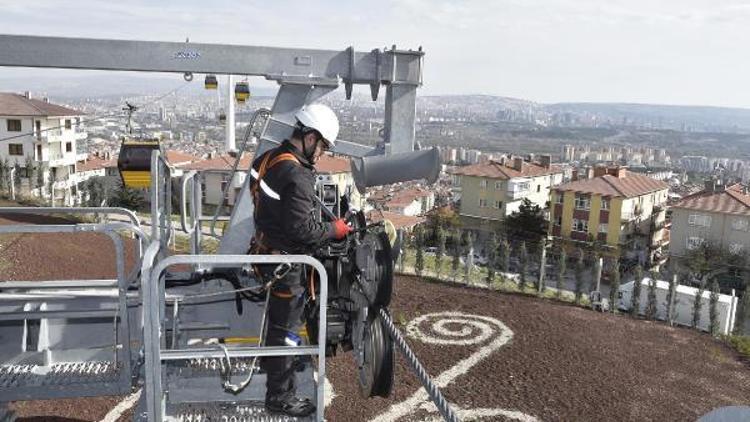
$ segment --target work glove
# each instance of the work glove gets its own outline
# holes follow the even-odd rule
[[[338,240],[345,238],[347,234],[351,233],[354,229],[348,225],[344,219],[335,219],[332,224],[332,238]]]

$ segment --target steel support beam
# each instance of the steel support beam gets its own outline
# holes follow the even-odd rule
[[[219,44],[188,43],[32,36],[18,35],[0,35],[0,66],[81,69],[124,71],[225,74],[262,76],[274,80],[286,80],[296,77],[300,78],[343,79],[349,84],[377,84],[398,81],[419,84],[421,79],[421,59],[414,64],[414,56],[422,57],[420,52],[389,50],[386,55],[379,50],[367,52],[356,52],[352,49],[336,50],[303,49]]]

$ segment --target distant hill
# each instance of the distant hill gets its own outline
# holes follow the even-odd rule
[[[741,129],[746,130],[750,129],[750,109],[706,106],[685,106],[627,103],[559,103],[545,105],[544,109],[551,113],[563,113],[586,114],[619,121],[626,119],[631,122],[650,122],[655,126],[672,127],[683,124],[694,129],[712,128],[726,130]]]

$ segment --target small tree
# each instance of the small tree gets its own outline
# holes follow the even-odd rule
[[[667,311],[666,319],[670,326],[672,326],[676,318],[675,311],[676,310],[677,298],[676,291],[678,283],[677,275],[674,275],[669,281],[669,288],[666,299],[665,308]]]
[[[735,324],[733,334],[738,335],[742,335],[744,330],[743,326],[747,317],[748,313],[750,313],[750,286],[746,285],[743,295],[740,299],[739,304],[736,315]],[[750,334],[749,332],[744,334]]]
[[[3,158],[0,162],[0,191],[7,192],[9,183],[8,184],[9,168],[7,158]]]
[[[634,281],[631,298],[631,315],[637,318],[640,312],[640,299],[642,287],[643,271],[639,264],[635,269],[634,277]]]
[[[440,278],[442,268],[443,258],[445,254],[446,242],[446,234],[444,228],[438,225],[436,234],[437,246],[435,258],[435,266],[436,274],[437,278]]]
[[[539,269],[539,274],[536,280],[536,285],[535,287],[538,292],[544,293],[545,289],[545,283],[543,277],[546,263],[546,259],[545,242],[543,238],[538,245]]]
[[[423,242],[424,244],[423,235],[423,230],[421,226],[418,226],[415,232],[415,272],[417,276],[421,276],[424,269],[424,259]]]
[[[700,322],[701,316],[702,304],[702,297],[706,287],[706,284],[704,280],[701,280],[695,297],[694,299],[692,321],[691,328],[697,328]]]
[[[574,288],[575,302],[579,304],[581,303],[582,294],[583,290],[585,269],[584,258],[584,253],[582,249],[578,249],[578,260],[576,264],[575,273],[575,281]]]
[[[470,283],[470,278],[472,269],[473,253],[473,237],[470,231],[466,231],[465,234],[465,257],[465,283],[468,284]]]
[[[488,241],[486,245],[488,262],[487,263],[487,276],[486,281],[489,287],[494,283],[495,275],[495,269],[497,257],[497,251],[498,245],[496,233],[492,232]]]
[[[609,304],[611,313],[617,313],[618,303],[618,294],[621,281],[620,278],[620,270],[619,263],[615,262],[610,272],[610,283]]]
[[[41,188],[41,186],[37,184],[38,178],[38,170],[31,156],[26,156],[24,166],[25,171],[25,175],[27,179],[28,184],[29,194],[33,196],[34,194],[34,190]],[[41,195],[41,192],[38,193]]]
[[[519,262],[520,266],[519,273],[520,276],[519,287],[521,291],[524,291],[526,287],[526,275],[528,263],[528,254],[526,246],[526,242],[522,242],[519,249]]]
[[[510,244],[507,237],[503,237],[500,244],[499,267],[502,272],[510,272]]]
[[[718,310],[719,290],[719,286],[715,278],[711,284],[710,298],[709,305],[709,317],[710,321],[709,326],[709,331],[711,335],[716,336],[719,331]]]
[[[649,279],[647,295],[646,318],[650,320],[655,320],[657,315],[657,299],[656,295],[657,289],[657,274],[654,272],[652,272]]]
[[[565,280],[565,275],[567,263],[567,258],[565,250],[562,246],[558,263],[558,271],[556,283],[556,290],[557,288],[556,296],[559,300],[561,298]]]
[[[14,172],[14,176],[12,181],[13,187],[14,187],[17,192],[21,184],[22,172],[22,168],[18,162],[16,161],[13,166]]]
[[[460,233],[457,229],[453,234],[452,245],[452,260],[451,262],[452,278],[454,282],[457,280],[457,276],[460,262],[461,250],[461,244]]]
[[[546,234],[546,228],[547,224],[543,211],[540,206],[531,202],[528,198],[524,198],[519,206],[518,211],[515,211],[505,219],[505,225],[508,237],[517,240],[523,240],[535,243],[541,240]]]
[[[600,258],[598,254],[594,253],[593,256],[593,264],[591,268],[591,278],[589,288],[589,292],[597,290],[597,286],[601,280],[602,268],[600,264]]]

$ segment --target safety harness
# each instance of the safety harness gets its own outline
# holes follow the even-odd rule
[[[257,173],[257,176],[250,187],[254,202],[254,214],[256,218],[260,205],[260,194],[263,178],[267,173],[271,169],[280,163],[286,161],[290,161],[297,165],[302,165],[294,154],[286,152],[271,158],[272,154],[268,153],[262,160]],[[263,233],[256,229],[256,235],[249,252],[252,254],[273,254],[282,252],[273,250],[263,244]],[[287,264],[281,264],[274,272],[276,279],[282,278],[292,267]],[[314,278],[314,269],[310,267],[309,281],[311,298],[315,301]],[[287,299],[293,298],[293,294],[285,292],[272,291],[273,295],[280,298]],[[252,266],[257,276],[261,276],[261,272],[257,266]],[[279,273],[283,271],[283,275],[279,278]]]

